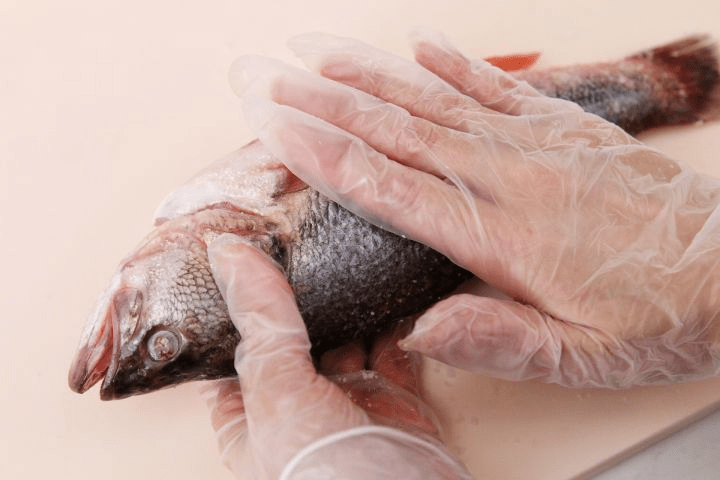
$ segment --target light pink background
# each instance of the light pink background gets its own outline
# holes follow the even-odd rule
[[[720,2],[708,0],[675,2],[608,0],[602,2],[556,1],[314,1],[294,2],[86,0],[0,2],[0,204],[2,269],[0,295],[0,478],[115,478],[230,479],[220,463],[207,413],[196,384],[113,403],[100,403],[96,389],[81,397],[66,388],[67,369],[86,316],[119,261],[149,230],[153,211],[163,197],[202,166],[251,139],[227,80],[227,70],[234,57],[247,53],[266,54],[295,62],[283,45],[290,34],[318,30],[356,37],[402,55],[410,55],[405,36],[414,24],[445,31],[471,57],[540,49],[543,65],[610,59],[690,33],[708,32],[720,39]],[[561,479],[581,473],[679,423],[720,399],[720,381],[621,392],[568,390],[534,383],[514,384],[477,377],[430,363],[428,383],[449,435],[449,443],[479,477]],[[720,174],[720,123],[653,132],[642,139],[716,177]]]

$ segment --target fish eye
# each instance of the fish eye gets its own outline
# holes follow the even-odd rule
[[[176,333],[166,330],[159,330],[151,335],[147,343],[147,349],[151,358],[156,361],[167,361],[171,359],[179,352],[180,346],[180,339]]]

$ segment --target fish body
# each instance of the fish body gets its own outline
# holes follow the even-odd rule
[[[238,234],[263,251],[283,268],[296,296],[315,354],[355,339],[366,339],[403,318],[420,312],[473,276],[430,248],[374,226],[306,186],[291,173],[256,140],[204,170],[165,200],[156,214],[156,226],[147,238],[122,262],[88,322],[68,378],[74,391],[83,392],[102,379],[100,393],[102,399],[117,399],[191,381],[234,376],[234,350],[241,337],[235,329],[211,273],[206,250],[210,240],[225,232]],[[705,37],[695,37],[632,56],[619,62],[515,73],[547,94],[571,100],[635,133],[648,128],[715,118],[720,111],[720,76],[714,47]]]

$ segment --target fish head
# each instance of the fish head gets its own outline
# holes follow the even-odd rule
[[[225,304],[212,276],[206,251],[206,242],[191,232],[163,228],[150,237],[138,250],[123,261],[89,319],[69,373],[69,385],[75,391],[82,394],[102,379],[100,395],[103,400],[118,399],[159,389],[192,380],[219,378],[234,375],[233,356],[240,337],[230,319]]]
[[[282,264],[285,246],[293,236],[295,221],[289,217],[304,203],[307,186],[293,175],[258,141],[254,141],[211,165],[166,198],[156,213],[156,227],[130,255],[123,260],[88,320],[69,374],[69,383],[72,390],[83,393],[102,380],[100,394],[102,399],[116,399],[149,392],[188,381],[234,376],[234,354],[241,337],[230,320],[226,305],[213,279],[207,255],[207,244],[223,232],[240,236]]]

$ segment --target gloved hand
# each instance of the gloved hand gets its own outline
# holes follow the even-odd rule
[[[564,385],[622,387],[704,378],[720,373],[720,210],[720,181],[694,172],[630,137],[624,131],[568,102],[547,97],[483,61],[469,61],[440,37],[424,34],[415,37],[416,64],[352,40],[311,33],[292,40],[291,47],[312,68],[335,82],[267,59],[243,58],[235,66],[230,80],[245,97],[244,106],[249,123],[262,142],[298,176],[340,204],[379,225],[429,245],[508,295],[512,301],[458,294],[433,306],[419,321],[402,346],[459,367],[509,379],[535,378]]]
[[[316,479],[354,478],[361,479],[409,478],[471,478],[463,466],[438,441],[439,434],[432,411],[417,395],[418,382],[417,371],[411,357],[397,348],[396,343],[402,331],[380,339],[368,356],[358,344],[325,354],[321,362],[323,369],[334,376],[327,378],[317,373],[311,359],[308,335],[295,303],[293,292],[281,272],[260,252],[227,233],[211,244],[208,251],[213,274],[242,338],[236,352],[236,368],[240,379],[221,380],[209,402],[224,461],[238,478],[257,479],[299,478]],[[367,363],[372,370],[363,370]]]

